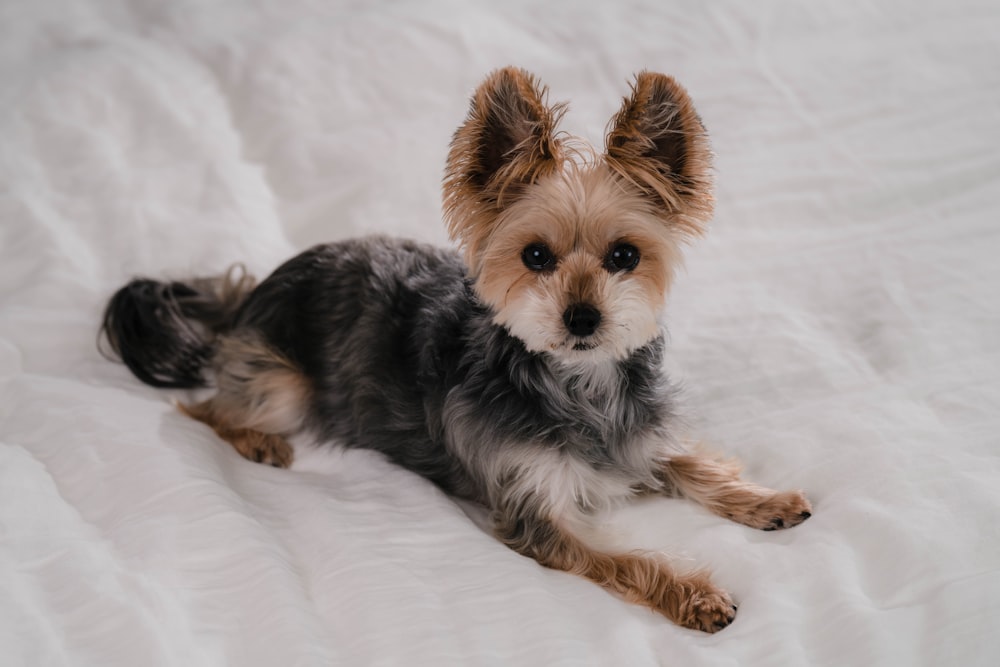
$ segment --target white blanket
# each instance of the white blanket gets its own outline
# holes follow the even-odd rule
[[[349,1],[5,0],[0,6],[0,665],[996,665],[1000,659],[1000,11],[995,2],[583,2],[535,6],[517,1],[353,2]],[[378,231],[446,243],[439,212],[440,180],[448,142],[483,74],[506,63],[526,67],[550,85],[552,99],[572,101],[564,129],[598,143],[633,74],[643,68],[672,73],[689,89],[710,133],[717,156],[717,214],[707,237],[693,246],[670,301],[668,371],[684,385],[684,408],[693,437],[744,462],[746,477],[776,488],[805,488],[814,503],[814,517],[790,531],[766,533],[731,524],[683,501],[652,500],[603,518],[607,538],[710,567],[740,605],[736,623],[714,636],[684,630],[575,576],[545,569],[501,546],[434,486],[370,453],[303,446],[288,472],[246,462],[205,427],[177,414],[170,402],[185,395],[147,388],[96,350],[102,305],[131,276],[176,277],[214,273],[239,260],[262,276],[288,255],[315,242]]]

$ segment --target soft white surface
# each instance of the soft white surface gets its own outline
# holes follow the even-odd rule
[[[0,13],[0,659],[3,665],[1000,665],[1000,268],[1000,11],[995,2],[650,2],[586,2],[537,8],[518,2],[463,2],[3,0]],[[598,141],[633,72],[645,67],[675,74],[691,91],[717,150],[718,210],[710,235],[694,247],[672,297],[670,372],[682,381],[693,435],[745,463],[747,477],[771,486],[806,488],[816,506],[813,519],[790,532],[757,533],[680,502],[653,500],[609,518],[609,534],[621,542],[659,549],[710,567],[741,604],[736,624],[713,637],[681,629],[574,577],[547,570],[501,547],[433,486],[365,452],[303,450],[291,472],[250,464],[170,406],[171,395],[146,387],[95,351],[100,310],[113,289],[135,274],[177,277],[215,272],[240,259],[261,274],[308,244],[379,230],[443,243],[438,187],[450,134],[464,116],[468,94],[488,70],[509,63],[528,67],[573,105],[565,129]]]

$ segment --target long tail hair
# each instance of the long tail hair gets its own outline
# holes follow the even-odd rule
[[[110,349],[111,355],[102,347],[102,353],[119,357],[138,379],[149,385],[164,388],[191,388],[207,386],[204,370],[213,356],[217,337],[231,328],[237,311],[256,283],[241,265],[236,265],[220,277],[195,279],[188,282],[163,282],[147,279],[134,279],[116,292],[106,307],[100,332]]]

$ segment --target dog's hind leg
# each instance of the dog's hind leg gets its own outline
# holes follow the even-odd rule
[[[692,454],[672,457],[667,463],[662,473],[667,483],[667,490],[697,502],[718,515],[754,528],[769,530],[792,527],[810,518],[812,510],[809,501],[801,491],[777,491],[740,480],[738,464],[721,462],[704,455]]]
[[[293,457],[293,448],[285,437],[302,429],[311,391],[309,381],[294,364],[252,335],[241,334],[222,338],[213,359],[217,392],[211,399],[198,403],[179,406],[180,410],[189,416],[208,425],[223,439],[230,443],[239,454],[250,460],[278,467],[290,467]]]

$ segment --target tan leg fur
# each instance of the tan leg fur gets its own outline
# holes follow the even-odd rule
[[[812,509],[809,502],[801,491],[776,491],[741,480],[738,465],[728,462],[721,462],[706,456],[693,454],[671,458],[663,472],[677,493],[704,506],[715,514],[754,528],[772,530],[792,527],[811,517]]]

